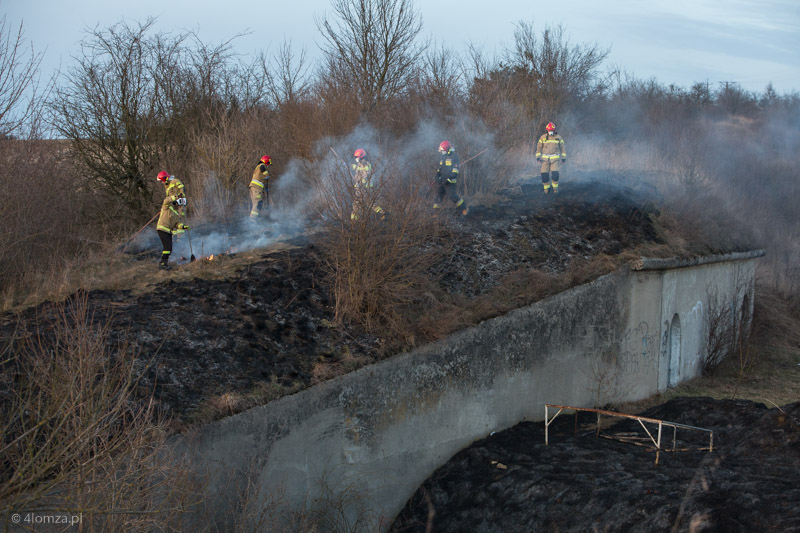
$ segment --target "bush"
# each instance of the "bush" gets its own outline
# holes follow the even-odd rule
[[[323,222],[321,235],[316,241],[322,253],[322,263],[335,303],[335,319],[361,325],[371,331],[382,330],[382,334],[401,336],[406,342],[415,317],[410,314],[415,305],[423,296],[430,281],[425,272],[434,260],[434,244],[442,230],[440,222],[434,218],[427,202],[423,201],[419,185],[401,178],[397,166],[391,161],[375,162],[374,178],[376,185],[354,204],[353,178],[345,164],[334,165],[321,184],[323,192],[319,209]],[[382,213],[375,213],[376,206],[382,208]]]
[[[6,521],[12,513],[57,511],[81,516],[84,530],[126,531],[159,529],[176,521],[181,513],[189,509],[189,491],[192,487],[188,476],[167,453],[165,427],[155,414],[152,400],[135,398],[136,379],[134,352],[123,342],[109,350],[110,325],[96,325],[84,292],[56,308],[56,318],[20,323],[16,336],[3,350],[3,396],[0,432],[3,462],[0,466],[0,508]]]

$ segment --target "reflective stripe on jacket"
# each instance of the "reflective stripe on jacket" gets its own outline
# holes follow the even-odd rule
[[[351,165],[354,175],[354,187],[372,187],[373,185],[370,174],[372,170],[372,166],[370,162],[363,158],[360,162]]]
[[[437,172],[437,180],[441,181],[443,180],[451,184],[456,184],[459,172],[459,159],[453,148],[450,148],[446,154],[444,154],[440,162]]]
[[[544,134],[539,138],[536,149],[536,158],[549,159],[553,159],[566,158],[565,146],[563,138],[557,133],[553,135]]]
[[[185,230],[177,228],[183,225],[181,222],[182,214],[178,211],[177,207],[173,205],[173,201],[168,197],[163,200],[160,215],[157,224],[157,230],[163,231],[168,233],[175,234],[181,233]]]
[[[167,197],[171,197],[173,201],[179,197],[185,197],[185,188],[183,183],[177,178],[171,177],[165,183],[165,191]]]
[[[265,189],[268,178],[268,171],[266,166],[262,163],[255,168],[253,173],[249,188],[256,188]]]

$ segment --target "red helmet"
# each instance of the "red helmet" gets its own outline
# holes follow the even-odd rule
[[[354,157],[360,159],[364,158],[366,155],[366,153],[364,149],[360,149],[359,147],[354,153]]]
[[[439,151],[442,152],[447,152],[451,149],[451,145],[448,140],[447,142],[446,140],[440,143],[439,147]]]
[[[556,130],[556,127],[554,123],[550,122],[545,127],[547,131],[552,131]]]
[[[161,171],[157,176],[157,180],[162,182],[166,182],[170,176],[169,172],[165,171]]]
[[[267,155],[264,155],[260,160],[263,164],[267,165],[271,165],[271,157]]]

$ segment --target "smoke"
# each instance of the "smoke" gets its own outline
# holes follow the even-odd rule
[[[642,192],[680,217],[721,247],[765,247],[776,257],[796,263],[800,256],[795,236],[800,234],[800,219],[793,199],[799,191],[800,145],[797,104],[787,97],[784,104],[745,114],[728,113],[718,105],[690,103],[646,83],[618,88],[609,97],[590,106],[577,107],[552,118],[566,142],[567,163],[561,172],[562,193],[569,194],[569,183],[591,181],[602,186],[630,188]],[[269,216],[254,223],[247,218],[249,207],[246,189],[236,201],[247,206],[234,221],[216,224],[190,219],[193,253],[198,256],[250,250],[309,234],[318,228],[336,191],[344,197],[352,176],[353,152],[360,147],[368,153],[378,182],[431,184],[439,161],[438,144],[445,139],[452,143],[463,163],[460,183],[461,193],[471,204],[516,184],[539,184],[539,170],[534,155],[538,133],[528,138],[494,130],[463,108],[450,115],[431,116],[406,133],[396,135],[364,122],[345,135],[323,138],[316,142],[309,160],[291,160],[281,175],[270,178],[272,203]],[[143,233],[131,248],[161,250],[154,231]],[[180,237],[175,244],[176,256],[189,257],[188,238]],[[211,195],[220,196],[223,187],[212,187]],[[418,186],[421,195],[430,194],[430,189]]]

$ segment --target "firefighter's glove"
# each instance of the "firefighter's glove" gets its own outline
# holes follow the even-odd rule
[[[564,163],[566,162],[566,158],[562,158],[561,160],[563,164]]]
[[[177,205],[180,206],[185,206],[187,205],[187,201],[186,198],[178,198],[176,201]]]
[[[539,157],[535,160],[540,163],[543,161],[541,157]]]

